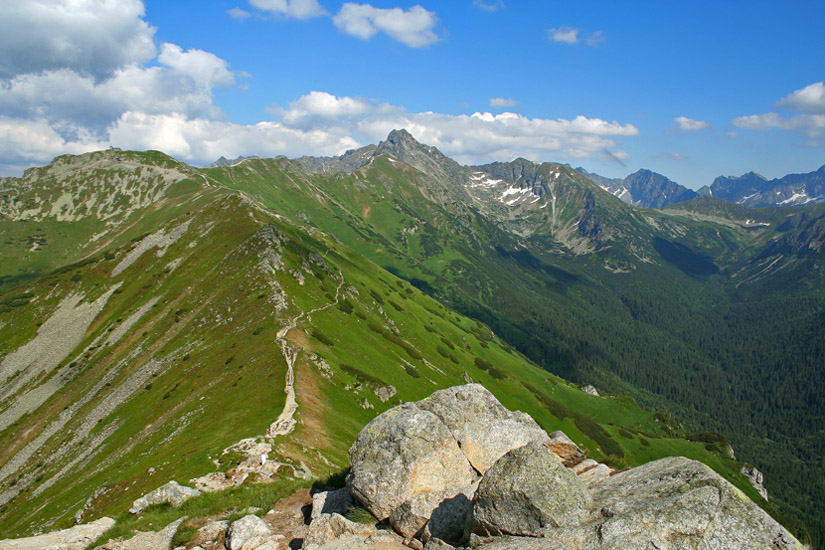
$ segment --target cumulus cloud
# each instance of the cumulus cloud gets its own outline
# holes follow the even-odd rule
[[[777,104],[778,107],[794,111],[801,111],[800,114],[789,116],[773,112],[743,116],[734,119],[730,122],[734,127],[756,130],[778,129],[782,130],[802,132],[812,137],[822,134],[825,129],[825,85],[821,82],[817,82],[795,91],[782,98]]]
[[[489,103],[490,107],[499,108],[514,107],[518,105],[518,101],[511,98],[490,98]]]
[[[551,28],[547,30],[547,35],[548,39],[554,42],[569,44],[576,44],[583,43],[589,46],[594,47],[599,45],[605,41],[606,37],[601,30],[588,34],[583,33],[580,29],[566,26]]]
[[[328,14],[328,12],[319,4],[317,0],[249,0],[250,4],[257,8],[283,17],[301,19],[307,19]]]
[[[809,85],[793,92],[780,100],[777,105],[778,107],[793,110],[811,112],[821,112],[825,113],[825,85],[821,81]]]
[[[580,29],[569,27],[563,26],[565,27],[552,28],[548,29],[547,33],[550,40],[556,42],[560,42],[570,44],[575,44],[579,42],[579,36]]]
[[[348,2],[343,5],[338,13],[333,17],[333,21],[337,28],[345,33],[367,41],[381,31],[396,40],[410,47],[425,47],[440,40],[434,29],[438,22],[437,18],[434,12],[429,11],[418,5],[412,7],[408,10],[397,8],[386,9],[376,8],[369,4],[360,4]]]
[[[692,132],[706,130],[710,129],[710,125],[708,122],[683,116],[679,116],[674,119],[679,131],[686,132]]]
[[[244,125],[176,112],[125,111],[100,135],[76,127],[71,139],[60,133],[56,125],[42,119],[35,123],[9,120],[0,136],[0,147],[7,143],[10,155],[32,162],[46,162],[55,154],[99,149],[109,145],[133,149],[159,149],[192,164],[206,164],[221,156],[257,155],[266,156],[335,155],[363,144],[379,142],[394,128],[406,128],[419,140],[437,147],[460,162],[469,164],[522,157],[534,159],[570,160],[601,155],[603,150],[612,149],[619,158],[627,158],[627,152],[617,148],[616,139],[639,135],[636,126],[580,116],[569,120],[530,118],[515,113],[458,115],[429,112],[411,112],[400,106],[364,98],[337,96],[324,92],[314,91],[293,101],[285,108],[272,108],[276,120]],[[25,144],[15,144],[16,135],[27,135]]]
[[[62,69],[70,69],[81,74],[103,77],[128,64],[140,64],[150,60],[157,54],[153,40],[155,29],[143,20],[144,6],[140,0],[28,0],[24,2],[12,1],[0,2],[0,52],[0,78],[11,78],[23,74]]]

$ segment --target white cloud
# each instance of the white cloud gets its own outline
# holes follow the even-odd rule
[[[252,16],[251,13],[238,7],[233,7],[235,8],[228,9],[227,12],[230,16],[236,19],[243,20],[248,18]]]
[[[578,28],[564,26],[560,27],[547,29],[547,36],[549,40],[567,44],[578,44],[584,42],[587,46],[596,47],[606,40],[603,30],[599,30],[586,35]]]
[[[177,73],[191,77],[197,85],[207,88],[223,86],[232,86],[235,82],[235,76],[228,68],[227,62],[211,53],[195,49],[190,49],[185,52],[176,44],[164,43],[157,61],[173,70]]]
[[[683,116],[678,116],[674,120],[678,127],[678,130],[684,132],[692,132],[710,129],[710,124],[705,121],[690,118]]]
[[[811,112],[825,112],[825,84],[821,81],[809,85],[793,92],[780,100],[776,106],[792,110]]]
[[[144,6],[140,0],[39,0],[14,1],[0,1],[0,62],[0,78],[12,78],[22,74],[64,69],[69,69],[85,75],[104,76],[128,64],[141,64],[152,59],[156,52],[153,40],[155,29],[143,20]]]
[[[369,4],[359,4],[348,2],[343,5],[338,13],[333,17],[333,21],[338,29],[345,33],[367,41],[381,31],[396,40],[410,47],[425,47],[440,40],[434,29],[438,21],[434,12],[429,11],[418,5],[412,7],[408,10],[397,8],[386,9],[376,8]]]
[[[319,4],[317,0],[248,0],[251,5],[262,10],[284,17],[300,19],[307,19],[328,14],[328,12]]]
[[[547,30],[548,38],[552,41],[570,44],[575,44],[579,42],[579,29],[565,26],[566,27],[551,28]]]
[[[362,98],[336,96],[316,91],[300,97],[283,109],[273,109],[278,119],[249,125],[242,125],[174,112],[125,111],[99,136],[80,127],[64,128],[44,120],[33,122],[18,119],[2,119],[0,145],[7,152],[6,165],[0,171],[8,171],[11,165],[46,162],[58,153],[87,151],[111,145],[131,149],[159,149],[192,164],[207,164],[222,155],[229,157],[254,154],[265,156],[335,155],[365,143],[376,143],[396,128],[406,128],[420,141],[437,147],[460,162],[469,164],[524,157],[536,160],[568,160],[599,156],[606,149],[614,150],[618,158],[627,158],[627,152],[617,148],[616,139],[640,134],[635,126],[580,116],[571,120],[530,118],[515,113],[458,115],[429,112],[410,112],[400,106]],[[18,142],[19,136],[27,136]]]
[[[496,108],[509,107],[514,107],[518,105],[518,101],[511,98],[490,98],[489,103],[490,107]]]
[[[500,0],[494,0],[488,1],[478,0],[474,0],[473,5],[485,11],[492,12],[496,11],[505,7],[504,1]]]
[[[796,115],[789,118],[785,117],[773,112],[763,114],[743,116],[735,119],[730,123],[737,127],[741,128],[761,130],[770,129],[777,129],[799,131],[805,132],[810,136],[815,136],[820,134],[825,128],[825,114],[821,115],[817,114],[806,114]]]

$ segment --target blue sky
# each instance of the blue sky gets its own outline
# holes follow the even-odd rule
[[[291,0],[30,0],[0,4],[0,170],[0,175],[18,175],[28,166],[47,163],[55,155],[115,146],[138,149],[156,148],[198,166],[222,156],[335,154],[382,139],[392,128],[407,127],[418,139],[467,164],[524,157],[534,160],[564,162],[616,178],[646,167],[694,189],[720,175],[737,175],[752,170],[769,177],[814,170],[825,163],[825,6],[820,2],[586,2],[466,0],[442,2]]]

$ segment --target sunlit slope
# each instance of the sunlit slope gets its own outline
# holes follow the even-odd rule
[[[507,406],[531,413],[547,430],[563,429],[598,459],[631,464],[673,452],[702,459],[727,475],[755,496],[721,447],[677,438],[682,432],[624,398],[594,398],[530,363],[478,322],[460,316],[314,227],[311,219],[293,223],[261,208],[246,196],[229,190],[209,189],[185,212],[156,224],[146,236],[33,280],[0,296],[0,370],[3,380],[0,408],[0,530],[10,535],[69,525],[77,514],[84,521],[125,511],[133,499],[173,478],[181,483],[219,470],[230,474],[244,456],[224,450],[247,438],[262,437],[274,424],[285,433],[272,439],[269,459],[282,465],[269,479],[322,476],[345,467],[347,447],[359,429],[376,414],[401,401],[422,398],[438,388],[465,382],[467,376],[488,386]],[[283,421],[289,365],[294,374],[295,425]]]
[[[57,158],[48,166],[27,170],[23,178],[0,178],[0,258],[0,290],[67,264],[77,262],[109,246],[121,244],[147,231],[159,222],[185,210],[189,201],[196,200],[207,182],[197,170],[160,152],[132,152],[113,149],[80,155],[65,155]]]

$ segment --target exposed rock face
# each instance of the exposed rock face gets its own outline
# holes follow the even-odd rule
[[[793,536],[720,476],[701,463],[684,458],[666,458],[620,473],[585,456],[584,451],[560,431],[548,436],[531,418],[505,410],[488,391],[475,383],[439,391],[423,401],[401,404],[376,418],[362,430],[350,451],[352,471],[347,483],[352,494],[380,519],[388,519],[410,548],[439,550],[467,543],[466,534],[472,532],[472,546],[492,550],[619,550],[665,548],[684,550],[716,550],[761,548],[792,550],[799,544]],[[326,514],[328,494],[316,502],[306,550],[332,550],[347,548],[401,548],[398,536],[353,523],[336,514]]]
[[[448,541],[460,539],[478,474],[483,474],[505,453],[534,441],[550,442],[549,436],[534,420],[524,413],[508,411],[491,393],[479,384],[469,384],[434,392],[430,397],[415,403],[406,403],[389,410],[372,421],[362,430],[350,451],[351,473],[348,479],[348,486],[353,495],[379,519],[388,518],[398,532],[408,537],[421,533],[423,528],[431,518],[436,518],[426,533]]]
[[[322,514],[331,514],[335,513],[343,515],[354,502],[347,487],[336,490],[316,493],[312,497],[312,506],[311,519],[314,520]]]
[[[560,459],[566,467],[573,467],[585,460],[585,452],[577,445],[562,431],[556,431],[551,433],[547,445]]]
[[[472,530],[480,535],[499,535],[503,534],[537,536],[545,528],[577,525],[586,518],[592,506],[592,499],[583,482],[571,471],[566,468],[555,454],[544,444],[535,442],[510,452],[500,459],[484,476],[473,501],[472,516]]]
[[[463,538],[465,526],[469,517],[471,502],[478,486],[478,481],[467,487],[420,495],[409,500],[397,508],[390,517],[390,521],[398,533],[407,538],[411,538],[419,534],[425,526],[427,531],[421,538],[428,539],[433,537],[452,542],[458,542]]]
[[[405,403],[386,412],[372,420],[360,433],[350,450],[351,472],[346,482],[352,494],[379,519],[387,519],[397,507],[415,496],[471,484],[477,476],[455,439],[445,425],[433,414],[419,408],[413,403]]]
[[[544,530],[541,538],[509,537],[483,543],[479,547],[485,550],[552,550],[572,548],[583,550],[623,550],[657,548],[675,548],[689,550],[736,550],[765,549],[789,550],[801,547],[792,535],[723,478],[701,463],[681,457],[669,457],[617,474],[592,488],[594,504],[589,520],[575,527]]]
[[[253,514],[250,514],[232,523],[227,532],[226,548],[229,550],[253,550],[260,547],[268,541],[271,537],[272,533],[268,525],[259,517]]]
[[[751,484],[765,500],[769,500],[769,496],[767,491],[763,484],[764,482],[764,474],[752,465],[742,465],[741,473],[747,477]]]
[[[187,518],[183,517],[171,523],[158,532],[139,532],[131,538],[124,540],[112,541],[96,548],[95,550],[159,550],[171,548],[173,539],[180,525]]]
[[[303,545],[303,550],[354,550],[364,548],[395,550],[407,550],[399,537],[386,531],[380,532],[372,525],[368,525],[352,522],[338,514],[323,514],[317,519],[313,521]]]
[[[483,475],[498,459],[511,450],[535,441],[549,441],[546,432],[528,415],[521,412],[508,410],[487,390],[481,384],[470,384],[448,388],[435,392],[429,397],[417,403],[419,408],[432,412],[446,425],[474,468]]]
[[[133,514],[137,514],[142,512],[148,507],[156,504],[169,503],[173,506],[177,507],[187,500],[201,494],[197,489],[179,485],[175,480],[170,482],[139,498],[134,501],[129,511]]]
[[[104,517],[90,523],[80,525],[67,529],[32,537],[14,539],[0,540],[0,550],[41,550],[45,549],[62,550],[83,550],[106,531],[115,525],[115,519]]]

